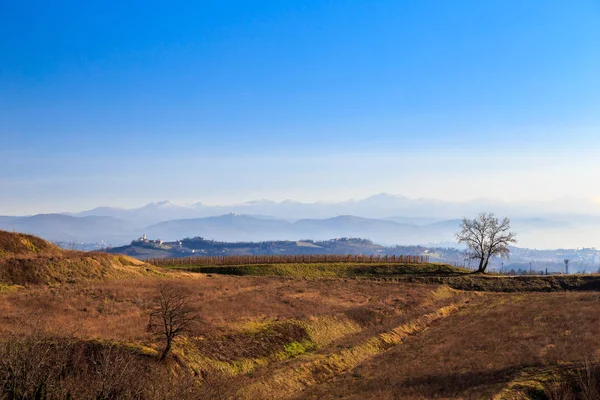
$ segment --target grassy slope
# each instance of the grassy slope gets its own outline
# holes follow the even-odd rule
[[[158,273],[155,267],[126,256],[116,256],[103,253],[88,253],[63,250],[39,238],[29,235],[0,231],[0,286],[5,289],[11,286],[17,285],[71,283],[89,280],[100,280],[112,278],[121,278],[152,275]]]
[[[41,255],[60,255],[63,251],[56,246],[38,237],[30,235],[17,233],[13,233],[0,230],[0,259],[8,257],[18,256]]]
[[[347,262],[348,263],[309,263],[305,264],[299,263],[269,264],[229,266],[183,265],[170,267],[176,269],[209,274],[265,276],[281,276],[311,278],[331,278],[376,277],[411,275],[445,275],[466,273],[466,271],[447,265],[434,263],[421,264],[377,263],[372,264]]]
[[[200,377],[222,376],[221,394],[230,389],[244,389],[236,386],[239,379],[272,365],[277,372],[280,363],[303,357],[315,357],[314,362],[325,355],[326,364],[310,363],[309,370],[319,375],[320,366],[331,365],[340,371],[380,352],[395,342],[395,328],[413,329],[411,321],[449,305],[458,293],[441,287],[417,285],[385,285],[375,282],[308,280],[284,278],[215,276],[188,280],[178,279],[173,282],[192,292],[191,300],[205,321],[188,338],[177,341],[168,365],[172,367],[180,366]],[[0,337],[26,336],[38,328],[63,337],[67,341],[117,343],[120,348],[131,348],[135,353],[154,354],[161,348],[145,331],[149,306],[155,293],[155,283],[148,279],[80,283],[56,287],[38,286],[3,295],[0,305]],[[254,388],[260,392],[271,390],[272,382],[265,387]],[[341,346],[354,348],[337,355]],[[379,337],[382,332],[388,332],[387,336]],[[204,398],[215,398],[212,394]]]
[[[580,363],[584,356],[596,362],[600,357],[597,283],[598,277],[506,277],[474,275],[439,264],[287,264],[214,267],[186,265],[184,269],[216,275],[195,274],[196,279],[173,280],[191,293],[190,300],[204,320],[188,337],[177,341],[166,369],[154,360],[161,346],[144,330],[156,288],[156,281],[145,277],[156,273],[154,268],[124,256],[64,251],[35,237],[0,232],[0,283],[29,285],[27,289],[0,294],[0,338],[26,338],[34,331],[52,335],[52,342],[75,347],[96,348],[106,357],[135,357],[132,365],[140,361],[140,371],[158,375],[169,388],[167,370],[180,377],[193,376],[210,383],[203,386],[205,393],[190,398],[328,398],[353,395],[357,398],[392,398],[401,392],[404,398],[477,398],[540,395],[540,383],[559,368]],[[469,291],[549,291],[574,289],[590,290],[586,293],[474,293]],[[0,355],[18,356],[6,342],[0,339]],[[27,359],[27,347],[41,342],[35,338],[21,351]],[[49,284],[72,281],[74,285],[31,285],[37,283]],[[142,375],[130,371],[128,380]],[[447,286],[470,290],[466,292],[451,289]],[[146,375],[145,382],[158,380]]]
[[[407,398],[486,398],[502,393],[504,398],[515,392],[536,390],[548,369],[580,362],[583,353],[598,359],[600,352],[596,338],[599,334],[598,293],[481,293],[456,291],[442,285],[380,282],[366,279],[299,279],[279,277],[207,275],[198,274],[196,279],[178,279],[173,281],[192,292],[191,300],[205,322],[187,338],[177,341],[167,366],[180,370],[180,378],[188,371],[209,384],[203,386],[207,392],[193,398],[251,398],[255,399],[344,397],[393,399],[395,393]],[[40,285],[2,295],[0,303],[0,338],[27,336],[38,328],[61,336],[68,340],[113,343],[136,354],[156,355],[161,346],[146,333],[147,312],[157,287],[153,279],[138,278],[130,280],[111,280],[53,287]]]
[[[532,276],[506,276],[474,274],[466,270],[439,263],[411,264],[350,263],[312,263],[308,264],[294,263],[227,266],[188,265],[184,264],[172,266],[172,269],[209,274],[217,274],[247,276],[279,276],[309,278],[359,278],[374,279],[392,282],[403,282],[442,285],[446,285],[454,289],[472,291],[511,292],[542,292],[567,291],[600,291],[600,275],[570,275]]]
[[[600,275],[596,274],[590,275],[561,275],[539,276],[505,276],[473,274],[459,276],[433,276],[409,277],[398,279],[407,282],[430,284],[443,284],[459,290],[499,292],[545,292],[568,291],[600,291]]]
[[[325,399],[342,397],[352,399],[394,399],[399,394],[405,399],[456,398],[547,399],[546,384],[555,379],[557,372],[566,369],[572,370],[586,360],[597,363],[600,358],[600,345],[597,340],[600,330],[600,317],[597,312],[599,293],[564,293],[537,293],[515,294],[487,293],[472,300],[469,306],[434,325],[421,334],[408,339],[402,344],[354,369],[351,374],[340,375],[321,385],[314,386],[297,397],[304,399]]]

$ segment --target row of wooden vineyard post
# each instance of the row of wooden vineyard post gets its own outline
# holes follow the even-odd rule
[[[420,264],[429,262],[429,257],[421,255],[329,255],[241,255],[219,256],[204,256],[173,258],[158,258],[145,260],[150,263],[159,266],[190,265],[243,265],[266,264],[305,263],[338,263],[342,262],[365,263],[389,263]]]

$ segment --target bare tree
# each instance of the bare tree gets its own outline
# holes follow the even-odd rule
[[[510,253],[509,245],[516,243],[516,234],[510,231],[510,221],[507,217],[500,220],[492,213],[481,213],[474,219],[463,218],[460,228],[461,230],[455,235],[458,242],[466,245],[468,249],[467,254],[468,258],[479,262],[478,272],[484,273],[488,267],[489,261],[492,256],[508,257]]]
[[[165,347],[161,355],[160,360],[164,360],[171,349],[173,341],[175,338],[189,332],[196,324],[199,318],[190,304],[189,296],[183,289],[175,287],[172,283],[164,283],[159,286],[155,305],[150,314],[150,318],[147,330],[165,339]]]

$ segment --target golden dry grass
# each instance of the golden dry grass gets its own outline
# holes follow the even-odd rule
[[[57,255],[62,253],[62,250],[56,246],[38,237],[30,235],[18,233],[14,233],[0,230],[0,258],[11,256],[39,254],[52,255]]]
[[[600,293],[482,293],[458,291],[442,286],[335,279],[314,280],[266,277],[209,276],[193,273],[184,279],[172,278],[173,283],[190,292],[192,302],[205,321],[190,337],[177,342],[171,362],[191,370],[204,385],[206,398],[381,398],[505,398],[541,387],[544,369],[580,362],[585,357],[600,358],[600,347],[597,338],[600,333]],[[100,343],[117,343],[138,353],[155,354],[159,346],[145,330],[148,314],[158,281],[154,279],[137,278],[54,286],[37,286],[0,294],[0,337],[25,336],[34,330],[73,340],[94,340]],[[208,383],[219,389],[218,393],[208,390]]]
[[[116,364],[132,382],[120,379],[117,391],[104,398],[185,398],[204,399],[351,398],[356,399],[555,398],[560,390],[580,391],[581,371],[593,371],[600,358],[600,294],[582,280],[587,292],[529,293],[497,293],[472,291],[479,285],[522,290],[553,288],[556,282],[455,276],[469,291],[454,290],[432,277],[407,278],[400,281],[329,278],[330,269],[305,277],[210,275],[157,269],[134,260],[118,256],[63,251],[29,236],[0,235],[4,252],[0,258],[0,359],[22,367],[20,376],[52,379],[55,394],[70,388],[82,398],[92,398],[99,375],[111,380],[111,368],[97,369],[98,362]],[[166,279],[189,296],[188,300],[202,320],[188,336],[178,339],[166,364],[156,362],[161,344],[145,330],[158,285]],[[0,362],[0,384],[20,385],[13,372]],[[85,372],[88,385],[79,385],[74,362]],[[307,267],[285,265],[285,271],[306,272],[314,271]],[[390,271],[385,266],[375,266],[375,273]],[[44,360],[35,358],[40,351],[48,351]],[[38,390],[21,384],[24,393]],[[143,394],[137,397],[130,393],[132,388]],[[150,386],[140,385],[142,375]],[[43,375],[46,368],[55,375]],[[53,370],[53,364],[64,366]]]
[[[364,283],[355,281],[310,281],[285,278],[241,277],[191,275],[184,278],[170,278],[177,284],[191,293],[191,301],[197,308],[206,324],[203,329],[219,332],[243,330],[252,325],[268,324],[289,320],[307,321],[315,326],[321,324],[325,329],[314,335],[329,335],[334,333],[326,333],[326,321],[332,324],[332,319],[357,320],[359,324],[368,324],[370,319],[384,319],[388,315],[399,315],[425,301],[438,288],[419,285],[390,285],[373,282]],[[82,338],[100,338],[130,340],[143,339],[148,309],[156,290],[157,281],[153,279],[137,278],[84,283],[51,287],[43,286],[2,293],[0,299],[0,332],[26,332],[35,326],[55,332],[73,333]]]
[[[4,287],[30,285],[70,283],[148,276],[157,276],[164,273],[155,267],[130,257],[109,255],[105,253],[93,252],[89,253],[63,250],[35,236],[0,231],[0,283]]]
[[[468,307],[436,324],[418,336],[412,337],[388,352],[361,365],[348,374],[339,376],[327,383],[304,392],[297,398],[405,399],[417,399],[490,398],[496,395],[500,398],[529,398],[535,395],[543,397],[543,393],[530,393],[510,384],[525,370],[536,371],[581,363],[587,357],[597,362],[600,357],[600,344],[597,339],[600,334],[600,293],[555,293],[549,294],[490,294],[474,299]]]

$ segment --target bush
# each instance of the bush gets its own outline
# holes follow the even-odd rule
[[[198,388],[188,371],[178,371],[177,375],[157,362],[151,357],[138,355],[118,345],[95,342],[82,342],[71,339],[36,334],[26,338],[12,337],[0,343],[0,400],[33,399],[45,400],[56,399],[88,399],[92,400],[135,399],[198,399]]]

